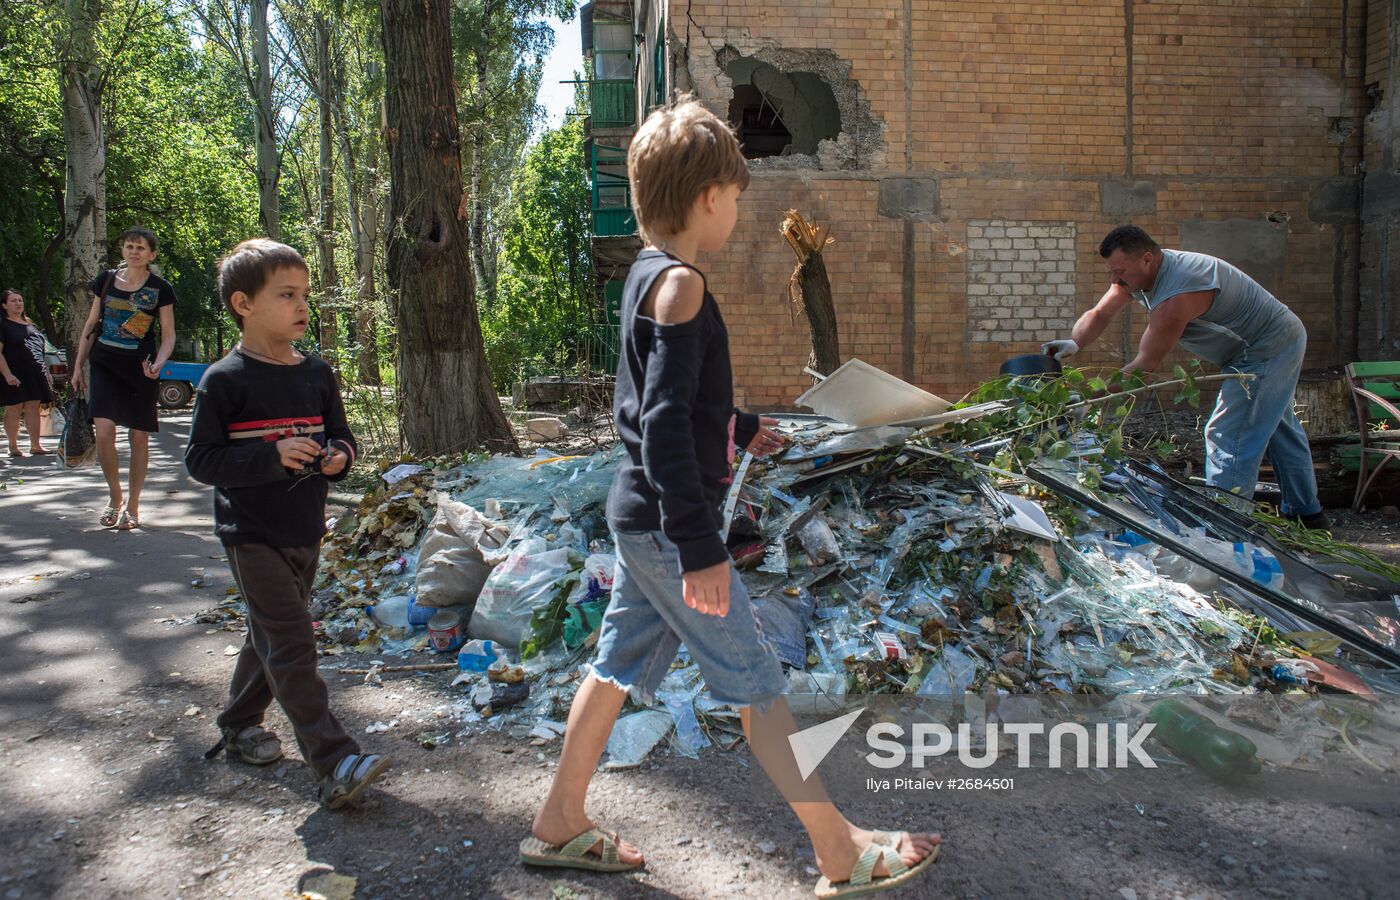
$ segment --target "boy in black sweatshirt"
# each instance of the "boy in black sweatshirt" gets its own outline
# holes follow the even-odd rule
[[[318,780],[320,802],[334,810],[354,800],[389,764],[388,757],[364,753],[329,710],[326,686],[316,671],[317,649],[307,604],[323,538],[327,481],[343,478],[357,454],[333,373],[324,361],[303,356],[292,345],[308,328],[309,273],[304,260],[295,249],[268,239],[241,242],[220,264],[219,295],[243,334],[239,344],[206,372],[200,384],[185,461],[192,478],[214,486],[215,530],[225,547],[237,585],[247,605],[248,634],[236,664],[227,705],[217,720],[223,738],[205,757],[212,758],[225,748],[246,762],[261,766],[282,758],[281,740],[261,726],[267,708],[275,698],[292,725],[302,756]]]
[[[729,484],[735,445],[762,457],[783,446],[773,421],[735,410],[727,332],[719,305],[695,263],[700,253],[720,251],[736,224],[739,198],[750,177],[738,143],[726,124],[694,100],[653,112],[630,142],[627,164],[634,211],[646,245],[632,265],[624,288],[620,327],[622,342],[613,404],[618,433],[625,450],[606,505],[617,554],[614,588],[597,643],[598,654],[571,707],[561,758],[550,790],[519,853],[526,864],[615,872],[641,867],[640,850],[594,824],[585,813],[586,790],[628,691],[652,696],[668,672],[682,641],[698,665],[713,699],[740,708],[743,726],[755,755],[807,830],[821,874],[817,897],[832,898],[893,888],[915,878],[937,857],[940,837],[934,834],[866,831],[847,821],[829,799],[817,774],[802,778],[788,738],[797,730],[782,694],[786,682],[775,654],[764,638],[722,539],[720,505]]]

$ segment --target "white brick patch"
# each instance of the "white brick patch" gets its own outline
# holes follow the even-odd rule
[[[1044,341],[1067,336],[1076,318],[1075,249],[1076,228],[1073,223],[1042,223],[975,219],[967,224],[967,308],[969,340],[981,342]]]

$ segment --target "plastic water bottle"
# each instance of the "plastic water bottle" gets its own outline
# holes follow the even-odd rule
[[[1284,584],[1284,574],[1279,560],[1269,551],[1250,543],[1234,542],[1233,547],[1234,566],[1240,571],[1260,583],[1279,590]]]
[[[407,613],[407,619],[410,626],[417,627],[426,627],[431,619],[440,610],[434,607],[417,605],[416,597],[410,597]]]
[[[383,598],[378,604],[368,607],[367,611],[382,625],[388,628],[407,631],[410,627],[409,614],[410,601],[408,597],[399,596]]]
[[[1226,782],[1237,781],[1249,774],[1259,773],[1261,766],[1256,756],[1257,747],[1241,734],[1220,727],[1185,704],[1175,700],[1166,700],[1157,703],[1149,713],[1148,720],[1156,725],[1153,737],[1213,777]]]

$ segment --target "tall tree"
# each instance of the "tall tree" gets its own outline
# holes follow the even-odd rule
[[[51,299],[51,286],[65,234],[65,164],[57,67],[37,67],[35,56],[46,55],[54,50],[52,35],[27,30],[22,35],[7,29],[2,38],[8,51],[0,57],[0,165],[0,195],[7,199],[0,209],[0,284],[19,287],[36,307],[45,332],[53,340],[64,343]],[[22,268],[32,274],[32,278],[16,277]],[[0,15],[15,11],[0,3]]]
[[[317,12],[314,23],[319,129],[319,164],[318,168],[319,210],[317,233],[321,293],[320,326],[320,345],[323,354],[337,370],[339,279],[335,257],[334,147],[335,139],[332,123],[332,106],[337,102],[340,92],[333,83],[334,66],[331,53],[330,28],[324,13]]]
[[[314,233],[318,259],[320,304],[319,327],[322,352],[338,357],[343,306],[354,307],[347,338],[354,343],[360,382],[379,384],[376,309],[378,305],[375,271],[379,230],[378,133],[381,127],[379,101],[378,11],[357,0],[277,0],[276,7],[286,45],[280,54],[318,104],[317,161],[315,168],[317,221]],[[353,295],[341,290],[339,247],[343,247],[335,221],[340,205],[335,196],[337,172],[343,181],[344,210],[355,274]],[[299,151],[289,157],[294,172],[303,172]],[[352,55],[357,63],[353,78],[347,73],[347,60]],[[368,160],[363,167],[357,161],[361,155]],[[296,186],[310,197],[300,180]]]
[[[484,446],[491,450],[518,452],[516,441],[501,408],[484,355],[465,228],[467,198],[463,191],[460,140],[452,64],[450,0],[383,0],[381,14],[386,67],[385,113],[391,177],[387,267],[398,334],[397,380],[406,402],[400,404],[401,431],[410,450],[420,455],[457,453]]]
[[[59,53],[64,138],[66,147],[64,236],[66,336],[70,359],[82,336],[82,331],[91,302],[91,284],[106,260],[106,179],[107,153],[102,94],[106,82],[98,56],[97,32],[101,14],[101,0],[64,0],[69,26]]]
[[[280,176],[280,156],[277,143],[271,62],[268,33],[268,0],[253,0],[250,4],[250,22],[254,76],[252,85],[257,127],[257,175],[259,190],[259,215],[262,228],[266,235],[274,240],[280,237],[280,208],[278,184]]]
[[[482,312],[490,364],[500,388],[522,375],[526,366],[555,371],[578,365],[590,350],[597,355],[590,362],[601,367],[609,363],[604,350],[587,342],[603,319],[595,300],[595,280],[590,256],[591,206],[583,117],[574,117],[558,129],[548,130],[531,146],[510,190],[512,205],[510,225],[501,244],[498,304]]]
[[[381,217],[379,197],[380,181],[378,174],[380,159],[379,129],[373,126],[365,130],[359,166],[343,100],[334,108],[338,110],[337,125],[346,187],[349,225],[354,249],[356,279],[355,326],[359,379],[362,384],[380,385],[377,321],[378,294],[376,284],[377,253]],[[372,109],[379,111],[379,103],[374,103]]]
[[[454,7],[459,13],[454,40],[459,56],[458,82],[462,85],[460,113],[467,139],[465,160],[469,182],[468,231],[472,264],[481,303],[488,309],[496,302],[496,247],[503,238],[502,220],[508,215],[509,186],[522,160],[522,152],[541,119],[537,98],[544,61],[553,46],[555,36],[545,17],[554,16],[568,22],[574,14],[575,0],[457,0]]]
[[[194,0],[189,6],[202,25],[205,37],[223,50],[237,67],[253,105],[255,132],[256,175],[259,195],[259,223],[265,235],[274,239],[281,239],[280,191],[281,155],[278,138],[279,104],[276,97],[276,79],[273,71],[269,30],[269,0]]]

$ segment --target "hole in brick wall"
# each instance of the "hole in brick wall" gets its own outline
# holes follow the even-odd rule
[[[752,159],[799,154],[815,154],[821,141],[838,137],[842,127],[840,111],[831,87],[816,73],[803,71],[780,71],[773,66],[756,59],[741,56],[728,62],[723,70],[733,83],[733,97],[730,104],[728,118],[735,127],[746,157]]]
[[[1271,211],[1266,216],[1267,221],[1276,226],[1285,226],[1290,222],[1291,218],[1287,212]]]

